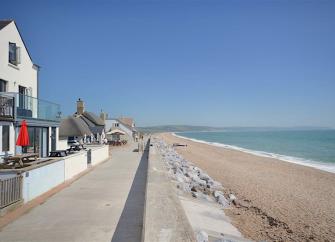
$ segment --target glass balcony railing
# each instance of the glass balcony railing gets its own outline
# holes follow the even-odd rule
[[[36,119],[48,121],[59,122],[61,117],[60,105],[55,103],[49,102],[44,100],[29,96],[24,95],[17,93],[4,93],[6,97],[10,97],[14,98],[15,102],[12,106],[15,110],[15,117],[23,119]],[[4,109],[6,106],[6,113],[9,109],[8,105],[4,105]],[[1,107],[0,109],[0,117],[1,115]],[[1,105],[1,98],[0,103]]]
[[[61,114],[60,105],[51,102],[28,96],[17,93],[15,94],[16,112],[16,117],[20,118],[29,119],[36,119],[48,121],[54,121],[59,122],[61,118]]]

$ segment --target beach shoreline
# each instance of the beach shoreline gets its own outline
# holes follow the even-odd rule
[[[238,199],[238,204],[226,210],[226,214],[231,217],[233,223],[242,233],[246,237],[254,240],[299,241],[303,240],[328,241],[335,239],[335,174],[310,167],[288,162],[273,158],[259,156],[245,152],[193,141],[175,136],[170,133],[159,134],[164,141],[170,144],[177,143],[187,144],[187,147],[176,147],[177,152],[185,158],[207,172],[211,176],[222,183],[226,192],[235,193]]]
[[[254,150],[244,148],[237,146],[220,143],[201,140],[193,138],[186,137],[176,133],[170,133],[174,136],[179,138],[188,140],[200,143],[211,145],[223,148],[235,150],[242,152],[243,152],[257,156],[276,159],[286,162],[288,162],[300,165],[314,168],[319,170],[326,171],[331,173],[335,173],[335,164],[320,161],[316,161],[302,158],[285,155],[278,154],[264,151]]]

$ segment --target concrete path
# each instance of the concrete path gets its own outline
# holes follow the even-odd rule
[[[0,241],[10,242],[27,241],[41,242],[50,241],[60,241],[64,242],[71,241],[85,242],[100,241],[111,241],[115,242],[122,241],[140,241],[142,234],[144,201],[147,171],[147,153],[142,154],[132,151],[138,147],[134,144],[130,144],[126,147],[112,149],[112,158],[106,162],[98,166],[92,171],[49,199],[44,203],[24,215],[5,227],[0,232]]]

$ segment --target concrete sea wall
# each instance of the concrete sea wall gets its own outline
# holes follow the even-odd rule
[[[194,233],[187,218],[175,191],[173,189],[170,179],[168,178],[167,171],[162,160],[155,147],[150,145],[148,164],[148,172],[146,192],[146,196],[143,227],[142,241],[146,242],[165,241],[172,241],[176,242],[181,241],[195,241]]]

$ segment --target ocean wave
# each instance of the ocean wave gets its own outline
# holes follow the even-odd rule
[[[196,142],[223,148],[235,150],[255,155],[262,157],[272,158],[287,162],[288,162],[301,165],[310,167],[329,172],[334,173],[335,173],[335,165],[323,162],[306,159],[302,158],[283,155],[262,151],[252,150],[232,145],[214,142],[210,142],[187,137],[179,135],[175,133],[172,133],[173,136],[184,139]]]

